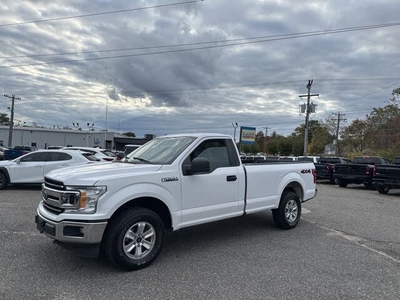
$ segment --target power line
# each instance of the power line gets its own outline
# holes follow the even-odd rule
[[[69,55],[86,54],[123,51],[142,50],[156,49],[178,47],[193,46],[202,45],[223,43],[244,41],[249,40],[262,40],[258,42],[263,42],[266,38],[268,42],[270,39],[281,38],[285,39],[288,38],[307,37],[310,35],[330,34],[350,31],[365,30],[385,27],[396,26],[400,25],[400,21],[396,23],[392,23],[369,25],[363,26],[351,27],[328,30],[312,31],[296,33],[292,33],[275,35],[262,36],[254,37],[247,37],[234,39],[230,39],[211,41],[188,43],[175,44],[152,46],[135,47],[121,48],[87,51],[64,52],[45,54],[23,55],[18,56],[0,57],[0,58],[4,59],[27,58],[57,56]]]
[[[159,5],[143,7],[127,9],[112,11],[95,13],[78,15],[72,16],[61,17],[46,19],[18,22],[16,23],[0,24],[0,27],[14,26],[18,25],[22,25],[34,23],[41,23],[55,21],[71,19],[78,18],[90,17],[102,15],[113,14],[123,13],[127,12],[144,10],[149,9],[160,8],[180,5],[201,2],[205,0],[191,0],[193,1],[188,1]]]
[[[391,23],[375,25],[352,27],[339,29],[319,31],[312,33],[302,33],[281,35],[281,37],[275,37],[249,41],[245,42],[241,42],[233,43],[222,45],[215,45],[193,48],[182,49],[178,49],[163,51],[159,51],[147,53],[141,53],[121,55],[90,58],[75,59],[58,61],[46,62],[33,63],[25,64],[18,64],[12,65],[0,66],[0,69],[19,67],[32,66],[47,65],[54,64],[71,63],[87,61],[91,61],[111,59],[132,57],[136,57],[154,55],[163,54],[178,53],[199,50],[230,47],[235,46],[259,43],[300,38],[340,33],[373,29],[388,27],[399,26],[400,22],[395,23]],[[253,38],[248,38],[245,40],[249,40]]]
[[[364,30],[384,27],[391,26],[396,26],[400,25],[400,21],[399,23],[393,23],[379,24],[363,26],[351,27],[328,30],[309,31],[293,33],[289,33],[272,35],[252,37],[248,37],[233,39],[218,40],[214,41],[210,41],[191,43],[171,44],[167,45],[149,46],[137,47],[119,48],[99,50],[67,52],[63,52],[44,54],[21,55],[13,56],[4,56],[0,58],[4,59],[25,58],[56,56],[68,55],[87,54],[110,52],[128,51],[137,50],[144,50],[157,49],[178,47],[193,46],[213,44],[236,42],[242,41],[253,40],[259,40],[281,38],[290,37],[294,38],[297,37],[301,37],[304,35],[309,35],[325,33],[325,34],[341,32],[341,31],[346,30],[352,31],[353,30]]]

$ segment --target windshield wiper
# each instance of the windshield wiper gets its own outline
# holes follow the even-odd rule
[[[152,164],[153,163],[145,159],[138,157],[131,157],[131,159],[139,160],[140,161],[148,164]]]

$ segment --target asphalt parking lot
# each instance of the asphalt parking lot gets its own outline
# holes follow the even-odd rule
[[[80,258],[52,243],[50,239],[42,235],[36,230],[34,220],[35,212],[40,196],[40,189],[36,187],[12,187],[0,192],[0,299],[227,299],[400,299],[400,250],[398,216],[400,209],[400,190],[391,190],[388,195],[381,195],[376,191],[367,190],[362,186],[350,185],[346,188],[320,183],[317,197],[303,205],[302,221],[294,230],[284,231],[274,227],[271,214],[266,212],[185,229],[168,235],[163,249],[158,259],[148,268],[134,272],[125,272],[115,268],[105,260]]]

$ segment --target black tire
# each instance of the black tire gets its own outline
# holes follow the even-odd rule
[[[164,225],[159,215],[149,209],[141,208],[130,208],[123,212],[110,222],[105,233],[103,241],[103,251],[107,258],[116,266],[129,271],[145,268],[153,262],[157,257],[162,247],[164,231]]]
[[[5,189],[7,187],[8,183],[7,177],[4,172],[0,171],[0,190]]]
[[[376,188],[380,194],[387,194],[389,190],[389,187],[381,185],[377,185]]]
[[[338,180],[338,185],[341,187],[346,187],[348,184],[346,180],[342,179],[338,179],[337,182]]]
[[[294,192],[288,191],[284,191],[284,193],[282,194],[279,206],[277,209],[272,210],[274,222],[277,227],[287,230],[292,229],[297,226],[301,216],[301,203],[299,198]]]

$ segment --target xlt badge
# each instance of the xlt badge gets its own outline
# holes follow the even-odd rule
[[[161,181],[164,182],[177,181],[179,180],[178,177],[167,177],[165,178],[161,178]]]

